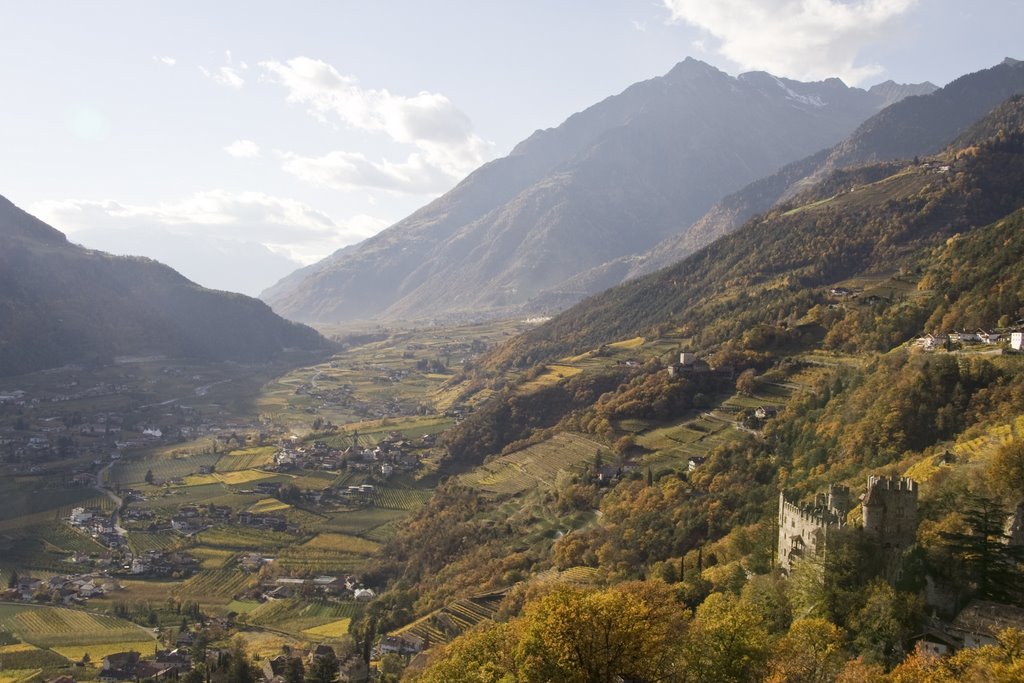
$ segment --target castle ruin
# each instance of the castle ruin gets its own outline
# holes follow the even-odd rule
[[[917,504],[918,484],[908,477],[890,477],[870,476],[867,483],[867,490],[861,501],[863,530],[887,556],[886,563],[892,568],[900,553],[915,542],[917,526]],[[778,565],[784,572],[789,572],[795,559],[802,556],[813,556],[824,551],[829,531],[846,527],[851,504],[849,488],[834,485],[829,487],[827,494],[818,494],[813,504],[800,505],[786,500],[784,494],[780,494],[778,552]]]

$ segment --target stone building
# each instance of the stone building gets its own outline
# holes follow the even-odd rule
[[[793,560],[801,556],[813,556],[824,549],[828,530],[844,527],[850,507],[850,493],[848,487],[831,485],[826,494],[818,494],[813,504],[803,505],[785,500],[785,494],[780,492],[778,554],[778,563],[780,568],[787,572],[791,570]]]
[[[917,506],[918,484],[910,478],[870,476],[868,480],[866,492],[861,501],[863,530],[885,555],[886,573],[891,575],[897,570],[900,553],[915,542],[917,526]],[[832,485],[826,494],[818,494],[813,504],[802,505],[786,500],[784,494],[780,494],[778,550],[777,554],[778,566],[786,572],[791,571],[793,559],[802,556],[814,556],[824,550],[828,533],[832,530],[845,527],[848,514],[852,508],[849,488]]]

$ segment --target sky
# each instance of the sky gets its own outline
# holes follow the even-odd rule
[[[947,83],[960,75],[995,65],[1005,57],[1024,58],[1019,28],[1024,25],[1024,0],[705,0],[329,1],[261,2],[0,0],[0,194],[88,248],[158,258],[204,286],[255,295],[295,269],[375,234],[442,194],[483,163],[507,154],[533,131],[551,126],[638,81],[661,75],[690,55],[731,74],[757,70],[807,81],[835,76],[862,88],[882,81]]]

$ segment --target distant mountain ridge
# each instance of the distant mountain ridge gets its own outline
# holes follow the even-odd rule
[[[864,122],[847,138],[832,148],[792,163],[722,199],[694,224],[660,244],[642,257],[632,259],[623,279],[628,279],[668,266],[737,228],[753,215],[767,210],[778,201],[806,186],[813,184],[835,169],[888,160],[907,159],[936,153],[953,141],[956,136],[1012,95],[1024,93],[1024,62],[1008,58],[997,66],[960,77],[942,88],[930,93],[914,93],[898,101]],[[881,93],[892,88],[888,82],[874,87]],[[608,264],[611,270],[619,269],[617,264]]]
[[[964,131],[950,147],[924,163],[889,161],[835,171],[769,211],[750,219],[742,227],[671,266],[604,291],[576,305],[492,353],[490,364],[526,367],[555,357],[578,354],[616,340],[647,335],[660,327],[680,327],[682,337],[692,337],[695,346],[706,348],[738,338],[757,325],[780,325],[786,313],[817,308],[825,316],[830,301],[823,288],[847,278],[867,273],[894,272],[900,267],[923,267],[930,262],[929,251],[957,234],[964,235],[1024,208],[1024,97],[1015,95]],[[879,348],[888,348],[921,331],[923,321],[905,320],[910,328],[888,330]],[[979,320],[986,318],[984,308],[972,313]]]
[[[271,359],[288,349],[309,351],[326,350],[331,344],[311,328],[284,320],[258,300],[241,295],[210,290],[198,286],[163,264],[144,258],[113,256],[74,245],[61,233],[0,197],[0,377],[73,363],[109,362],[119,355],[163,355],[211,361],[227,360],[256,361]]]
[[[717,199],[795,160],[835,144],[869,116],[900,96],[931,90],[930,84],[903,87],[891,83],[868,91],[847,87],[837,79],[807,84],[756,71],[734,78],[697,60],[687,59],[664,76],[639,83],[569,118],[557,128],[538,131],[515,147],[507,157],[490,162],[471,174],[453,190],[378,235],[290,275],[261,295],[277,312],[296,320],[326,322],[359,318],[437,318],[563,306],[562,299],[583,296],[573,279],[585,271],[630,255],[640,255],[701,217]]]

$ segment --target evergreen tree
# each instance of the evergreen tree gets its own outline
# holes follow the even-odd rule
[[[994,499],[975,493],[968,500],[962,515],[970,528],[969,532],[944,532],[940,534],[951,553],[962,561],[968,577],[975,589],[978,597],[995,601],[1018,603],[1024,594],[1024,575],[1019,568],[1024,559],[1024,548],[1007,544],[1004,535],[1006,513]]]

